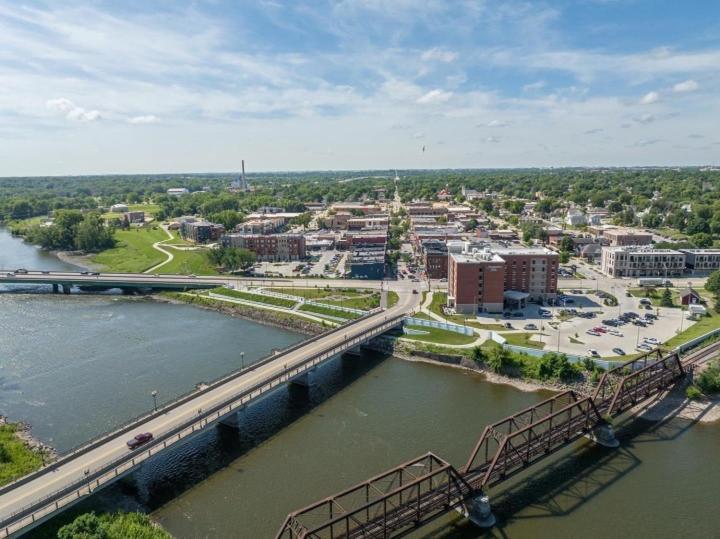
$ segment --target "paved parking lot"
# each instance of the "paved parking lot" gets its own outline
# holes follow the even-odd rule
[[[639,298],[625,296],[624,290],[617,289],[613,291],[619,301],[619,306],[609,307],[603,305],[602,299],[594,294],[564,292],[571,301],[564,306],[546,306],[530,305],[521,311],[525,315],[521,318],[505,318],[494,315],[479,315],[477,319],[486,323],[509,322],[516,331],[529,332],[523,329],[526,324],[535,324],[539,330],[529,331],[536,334],[534,340],[545,342],[545,350],[562,352],[577,355],[588,355],[588,350],[595,349],[601,357],[610,357],[619,355],[612,348],[620,348],[627,354],[637,353],[636,346],[646,338],[655,338],[663,342],[673,337],[681,329],[688,329],[694,322],[683,318],[684,312],[678,308],[663,308],[648,310],[639,308]],[[585,333],[595,327],[603,326],[602,320],[616,318],[624,312],[636,312],[642,317],[646,313],[658,314],[659,318],[646,327],[635,326],[631,323],[614,328],[623,335],[617,336],[606,333],[596,336]],[[595,318],[583,318],[578,316],[559,322],[558,312],[563,309],[576,309],[578,313],[596,312]],[[552,319],[540,316],[540,309],[552,311]]]

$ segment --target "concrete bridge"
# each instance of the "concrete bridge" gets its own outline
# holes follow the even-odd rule
[[[361,318],[283,350],[186,395],[87,443],[51,464],[0,489],[0,538],[18,535],[132,471],[148,459],[220,422],[233,423],[236,412],[280,386],[290,383],[305,384],[308,373],[318,365],[359,346],[401,324],[403,319],[417,304],[418,295],[402,292],[397,305],[385,310],[379,309]],[[120,276],[63,274],[53,273],[37,275],[12,276],[12,282],[28,282],[52,284],[52,280],[80,284],[88,282],[119,283],[133,283],[156,282],[152,276]],[[204,284],[218,287],[219,281],[214,278],[163,277],[156,278],[166,285]],[[143,432],[152,432],[153,440],[135,450],[129,450],[125,441]]]
[[[43,285],[51,285],[54,292],[61,291],[68,294],[73,286],[94,289],[102,289],[119,288],[125,290],[175,290],[208,289],[217,287],[227,283],[229,279],[211,276],[197,277],[181,275],[161,274],[146,274],[124,273],[74,272],[0,270],[0,284]]]

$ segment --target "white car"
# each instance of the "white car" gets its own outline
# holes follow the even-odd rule
[[[643,340],[646,342],[650,344],[656,345],[659,344],[659,340],[655,338],[651,337],[647,337]]]
[[[615,329],[610,329],[609,331],[608,329],[608,334],[618,337],[623,337],[623,333]]]

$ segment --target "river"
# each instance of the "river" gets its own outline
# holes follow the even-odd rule
[[[485,424],[548,396],[547,392],[522,392],[508,386],[489,384],[478,374],[369,354],[361,358],[342,358],[324,365],[314,373],[309,391],[281,389],[242,413],[239,431],[218,427],[152,461],[125,480],[102,493],[84,507],[145,509],[175,537],[272,538],[286,514],[430,449],[457,466],[463,463]],[[240,350],[248,360],[300,339],[299,335],[190,307],[114,296],[15,294],[0,294],[0,412],[33,424],[33,434],[63,450],[150,407],[150,390],[157,389],[163,401],[192,388],[195,383],[216,377],[238,366]],[[486,535],[456,517],[447,517],[416,535],[438,537],[504,537],[720,536],[720,514],[716,511],[720,487],[720,468],[715,462],[720,444],[720,427],[674,419],[661,423],[633,419],[618,427],[622,448],[613,451],[581,442],[503,488],[490,493],[499,525]],[[0,232],[0,266],[57,269],[63,264]]]

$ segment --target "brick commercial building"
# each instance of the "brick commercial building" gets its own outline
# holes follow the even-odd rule
[[[422,252],[425,270],[429,279],[438,279],[447,278],[448,274],[448,248],[446,243],[442,241],[432,240],[427,240],[422,242]]]
[[[605,274],[612,277],[677,277],[684,274],[686,262],[686,253],[669,249],[655,249],[650,247],[634,246],[602,247],[601,264],[601,271]]]
[[[292,261],[304,259],[306,256],[306,246],[304,236],[297,234],[279,234],[269,235],[247,234],[229,234],[221,237],[221,245],[224,247],[235,247],[248,249],[256,254],[257,260],[262,261]]]
[[[640,232],[628,229],[609,229],[604,231],[603,235],[606,240],[608,240],[611,246],[635,246],[650,245],[652,241],[652,234]]]
[[[502,312],[506,305],[512,308],[524,307],[528,301],[540,302],[557,297],[557,284],[558,254],[545,248],[489,249],[468,249],[462,253],[453,253],[449,254],[448,273],[448,305],[460,313],[493,312]]]

